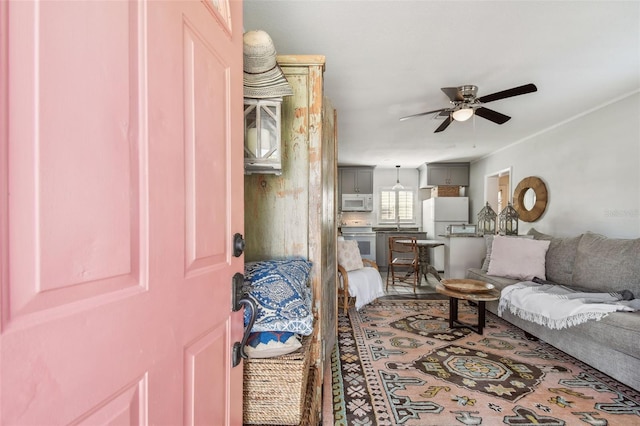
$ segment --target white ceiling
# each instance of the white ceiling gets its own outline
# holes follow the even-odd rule
[[[477,1],[272,0],[244,0],[244,31],[261,29],[269,33],[279,54],[321,54],[326,56],[325,92],[338,112],[338,160],[340,164],[415,167],[426,162],[445,161],[470,161],[537,134],[638,91],[640,87],[640,1]],[[451,106],[440,88],[468,84],[478,85],[478,97],[528,83],[536,84],[538,92],[487,103],[487,107],[512,117],[506,124],[498,125],[479,117],[463,122],[453,122],[443,133],[433,133],[442,121],[429,115],[400,122],[399,117]]]

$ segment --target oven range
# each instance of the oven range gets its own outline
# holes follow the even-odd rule
[[[346,222],[341,225],[341,231],[342,237],[346,240],[356,240],[362,257],[376,262],[376,233],[374,232],[370,223],[350,222]]]

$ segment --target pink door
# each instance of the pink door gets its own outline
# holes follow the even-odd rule
[[[242,312],[231,312],[232,276],[243,269],[243,256],[233,256],[233,234],[243,232],[242,86],[242,2],[219,0],[189,1],[77,1],[1,1],[0,6],[0,363],[0,424],[116,424],[242,424],[242,365],[232,368],[232,345],[242,338]]]

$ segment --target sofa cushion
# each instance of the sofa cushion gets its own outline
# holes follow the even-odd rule
[[[598,321],[591,321],[571,328],[571,331],[576,334],[581,335],[593,341],[636,358],[640,358],[640,345],[637,344],[640,340],[640,312],[615,312],[610,314]]]
[[[613,291],[630,290],[636,297],[640,297],[640,239],[616,239],[593,233],[587,231],[579,241],[572,279],[573,285],[600,291]]]
[[[488,270],[488,275],[499,276],[516,279],[527,280],[531,280],[535,277],[545,279],[545,259],[546,253],[550,244],[550,241],[521,238],[513,238],[502,236],[495,236],[493,241],[491,257]]]
[[[572,356],[586,363],[635,389],[640,389],[640,371],[638,364],[640,347],[637,343],[640,336],[640,312],[616,312],[598,321],[591,321],[561,331],[548,329],[535,323],[524,320],[508,312],[503,312],[503,318],[525,331],[539,338]],[[498,301],[485,303],[487,310],[493,313],[497,312]]]
[[[556,283],[568,285],[572,283],[572,277],[575,259],[579,242],[582,235],[574,237],[562,238],[555,237],[539,232],[532,227],[527,234],[532,236],[537,240],[546,240],[551,241],[547,252],[545,261],[546,265],[546,279]]]
[[[492,284],[499,290],[503,289],[507,286],[519,282],[520,280],[502,277],[493,276],[489,276],[486,272],[479,268],[469,268],[466,273],[466,278],[478,280]]]

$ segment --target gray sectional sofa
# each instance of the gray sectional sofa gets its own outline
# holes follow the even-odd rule
[[[551,241],[545,257],[546,280],[582,291],[605,292],[619,292],[629,289],[636,298],[640,298],[640,239],[615,239],[589,232],[575,237],[559,238],[540,233],[532,229],[529,233],[535,239]],[[640,312],[614,312],[599,321],[592,321],[559,330],[547,328],[514,315],[506,309],[501,317],[527,332],[636,390],[640,390]],[[487,271],[490,260],[490,238],[485,237],[487,241],[487,258],[481,268],[472,268],[467,271],[467,278],[480,280],[493,284],[500,290],[521,280],[488,275]],[[499,302],[487,302],[487,309],[497,315]]]

